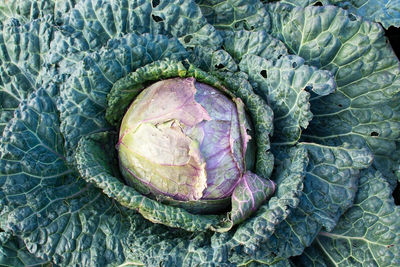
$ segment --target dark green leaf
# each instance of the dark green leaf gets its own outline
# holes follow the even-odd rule
[[[332,232],[321,232],[313,243],[311,247],[306,249],[304,254],[297,259],[301,266],[352,266],[356,265],[365,266],[400,266],[400,260],[398,256],[400,252],[400,208],[394,204],[391,194],[391,189],[381,174],[372,170],[363,171],[360,181],[359,190],[355,199],[354,205],[343,215],[338,224]]]

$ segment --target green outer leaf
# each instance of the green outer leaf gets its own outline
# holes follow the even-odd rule
[[[296,143],[300,138],[303,129],[307,127],[312,118],[309,102],[310,94],[306,89],[310,88],[315,94],[322,95],[327,95],[335,91],[336,85],[332,76],[329,72],[315,69],[317,68],[305,65],[303,59],[299,57],[290,55],[284,56],[278,59],[269,60],[253,55],[247,55],[242,58],[239,64],[241,70],[249,73],[249,81],[255,84],[255,91],[269,103],[274,112],[274,117],[275,135],[273,139],[273,143]]]
[[[345,146],[334,146],[332,147],[309,143],[300,143],[308,150],[309,160],[304,186],[303,194],[300,199],[300,204],[290,212],[289,216],[277,226],[272,236],[266,242],[246,242],[244,251],[257,259],[269,262],[273,259],[287,258],[293,256],[301,254],[305,247],[309,246],[323,227],[329,230],[333,229],[340,217],[352,204],[355,196],[359,174],[359,170],[368,167],[372,160],[372,155],[367,149],[356,149]]]
[[[167,59],[156,61],[139,68],[123,77],[113,84],[113,86],[107,97],[108,103],[106,111],[106,118],[108,122],[114,126],[119,126],[120,123],[127,109],[134,99],[146,86],[150,82],[175,77],[185,77],[187,70],[181,62],[175,60],[171,60],[167,58]]]
[[[276,4],[267,6],[274,22],[274,28],[272,34],[282,40],[289,47],[290,51],[304,58],[307,64],[331,71],[335,78],[338,89],[336,93],[325,97],[316,98],[311,101],[311,109],[314,117],[305,133],[305,139],[326,144],[332,144],[346,142],[361,146],[368,146],[375,155],[374,166],[379,169],[394,187],[396,177],[392,174],[397,168],[400,158],[397,152],[396,142],[400,137],[400,112],[399,104],[400,80],[400,69],[398,60],[384,37],[384,32],[378,24],[364,21],[359,17],[352,16],[342,9],[331,6],[321,7],[294,8],[288,5]]]
[[[54,16],[56,21],[60,22],[62,18],[61,17],[72,8],[77,0],[18,0],[10,1],[4,0],[0,2],[0,20],[3,21],[9,18],[16,18],[22,22],[27,23],[33,20],[41,18],[50,15]]]
[[[242,30],[240,29],[252,30],[255,28],[260,28],[269,29],[270,25],[270,20],[268,14],[262,4],[259,0],[209,0],[196,0],[196,2],[199,6],[202,12],[210,24],[219,29]]]
[[[166,0],[161,1],[156,5],[150,1],[135,1],[123,0],[117,1],[95,0],[80,0],[71,11],[64,16],[63,24],[67,25],[66,30],[70,31],[74,28],[73,32],[77,33],[82,32],[82,36],[77,37],[88,44],[91,52],[105,45],[108,40],[129,33],[143,34],[148,33],[155,35],[161,34],[166,36],[179,38],[185,46],[193,47],[199,45],[203,45],[209,47],[217,48],[222,41],[220,37],[212,26],[208,24],[201,12],[199,7],[191,0],[178,0],[180,1]]]
[[[168,0],[157,3],[149,0],[138,1],[122,0],[115,1],[105,0],[80,0],[73,9],[63,15],[61,26],[54,34],[54,40],[51,44],[51,49],[47,58],[49,63],[57,65],[59,70],[64,76],[73,73],[76,68],[76,63],[82,62],[86,55],[97,51],[107,46],[109,40],[129,34],[145,35],[150,34],[155,35],[162,34],[169,38],[174,37],[178,38],[185,47],[192,47],[201,46],[216,49],[222,43],[222,39],[215,29],[208,23],[192,0],[182,0],[176,1]],[[127,57],[140,58],[145,54],[145,50],[135,49]]]
[[[336,1],[331,1],[331,4],[337,5],[354,13],[365,18],[365,19],[370,20],[381,23],[383,27],[387,29],[391,26],[400,27],[400,0],[352,0],[344,2],[335,0]]]
[[[75,176],[75,172],[68,167],[65,162],[62,136],[59,129],[59,120],[55,105],[52,99],[45,90],[41,89],[31,95],[28,101],[22,102],[14,117],[5,130],[0,148],[1,155],[0,164],[0,197],[1,201],[0,212],[1,217],[7,219],[3,224],[6,231],[11,232],[23,240],[28,250],[35,256],[62,266],[68,266],[80,264],[87,266],[101,266],[114,265],[124,262],[129,249],[126,245],[127,237],[133,226],[131,220],[141,221],[130,211],[125,209],[105,196],[97,189]]]
[[[346,143],[340,146],[333,147],[325,146],[310,143],[301,143],[307,148],[311,164],[307,167],[307,171],[304,194],[312,205],[305,208],[305,211],[313,214],[311,215],[329,231],[336,225],[337,221],[344,211],[351,207],[356,192],[359,175],[359,170],[369,167],[372,163],[373,157],[372,153],[366,148],[359,149]]]
[[[229,53],[224,50],[214,50],[210,48],[204,47],[196,47],[191,54],[189,59],[192,64],[206,72],[225,71],[234,72],[238,71],[238,66]]]
[[[23,267],[27,266],[32,267],[37,267],[41,266],[44,267],[48,267],[52,266],[51,264],[30,254],[25,245],[21,240],[15,237],[6,237],[7,233],[1,231],[0,236],[0,266],[5,267]]]
[[[400,208],[394,204],[390,188],[384,177],[377,171],[370,169],[363,172],[360,180],[359,189],[353,206],[342,216],[334,230],[331,232],[321,232],[313,243],[311,247],[306,249],[304,254],[297,259],[301,266],[319,266],[323,265],[328,266],[332,265],[339,266],[365,265],[372,266],[400,266],[400,260],[398,256],[400,252]]]
[[[224,37],[224,41],[223,45],[225,50],[238,62],[246,55],[252,55],[261,57],[265,59],[276,59],[283,55],[287,55],[288,53],[286,46],[282,42],[268,34],[266,30],[262,29],[261,30],[252,32],[243,30],[237,31],[236,32],[224,31],[221,32]]]
[[[79,171],[84,179],[94,184],[103,190],[103,192],[111,198],[115,199],[124,206],[136,210],[147,219],[155,223],[160,223],[172,227],[184,229],[187,231],[204,231],[209,229],[216,231],[228,231],[233,224],[228,221],[228,217],[212,215],[195,215],[188,212],[181,208],[177,208],[163,204],[155,200],[153,200],[139,193],[132,187],[126,185],[117,178],[113,176],[112,166],[117,166],[110,159],[115,159],[117,156],[110,157],[110,151],[113,151],[114,142],[113,138],[105,133],[99,133],[81,138],[75,156]]]
[[[49,49],[53,31],[51,24],[51,19],[47,18],[46,19],[33,21],[24,25],[20,25],[18,20],[0,21],[0,44],[1,48],[0,57],[0,108],[1,112],[0,119],[0,137],[6,125],[12,118],[15,110],[21,101],[27,98],[32,92],[38,88],[41,73],[44,62],[44,56]]]
[[[160,59],[169,58],[177,60],[185,58],[186,54],[185,50],[176,39],[170,39],[159,35],[155,36],[149,35],[138,36],[134,34],[129,34],[123,37],[111,40],[106,47],[85,57],[83,64],[76,67],[76,70],[66,82],[61,86],[61,95],[58,101],[61,118],[61,129],[66,140],[66,145],[69,155],[73,152],[80,138],[85,135],[95,132],[103,131],[110,128],[110,126],[105,119],[107,104],[107,96],[111,89],[113,84],[133,70]],[[137,55],[137,51],[142,52]]]
[[[335,5],[347,10],[352,13],[363,17],[364,19],[372,21],[381,23],[383,27],[387,29],[391,26],[400,27],[400,0],[349,0],[347,1],[333,0],[285,0],[283,2],[291,4],[298,6],[304,7],[315,4],[316,2],[320,2],[324,5]]]
[[[145,266],[215,266],[232,267],[236,265],[229,262],[229,253],[230,247],[220,247],[214,243],[215,234],[213,237],[209,232],[200,232],[194,234],[190,232],[180,231],[170,228],[164,228],[159,225],[149,223],[145,220],[141,224],[137,224],[135,230],[137,231],[131,233],[131,242],[127,244],[131,249],[133,255],[145,262]]]

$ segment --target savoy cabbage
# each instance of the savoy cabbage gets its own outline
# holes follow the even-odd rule
[[[392,196],[400,176],[400,64],[385,36],[384,28],[400,26],[399,0],[344,1],[170,0],[0,0],[0,266],[331,266],[400,266],[400,210]],[[143,89],[159,81],[177,77],[194,79],[242,100],[254,126],[254,140],[256,147],[254,174],[276,183],[275,193],[244,221],[235,220],[234,203],[231,212],[201,214],[141,194],[124,180],[119,167],[116,146],[122,118],[130,104]],[[240,203],[246,208],[246,193]]]

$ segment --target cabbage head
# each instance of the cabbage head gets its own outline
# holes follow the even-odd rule
[[[118,151],[121,172],[127,183],[145,195],[150,195],[158,200],[184,207],[190,211],[198,213],[216,213],[230,204],[232,197],[233,206],[243,206],[242,215],[246,215],[255,210],[274,190],[273,182],[262,179],[248,170],[254,163],[254,142],[250,142],[252,129],[250,119],[246,114],[243,103],[239,98],[231,100],[221,92],[206,84],[196,82],[194,78],[174,78],[157,82],[146,88],[136,97],[124,116],[119,130]],[[250,203],[247,208],[239,202],[241,192],[249,193],[242,200]]]
[[[400,62],[385,35],[400,26],[400,11],[398,1],[337,1],[285,0],[281,1],[235,0],[0,0],[0,266],[394,266],[400,266],[400,210],[398,203],[400,167]]]

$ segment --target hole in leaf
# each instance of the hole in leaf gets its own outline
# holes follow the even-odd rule
[[[357,19],[355,15],[350,13],[349,15],[349,19],[352,21],[356,21]]]
[[[342,104],[338,104],[338,107],[343,107],[343,105]]]
[[[237,22],[234,24],[234,28],[237,29],[239,29],[241,25],[241,22],[239,22],[241,21]]]
[[[160,17],[155,15],[152,15],[152,19],[156,22],[159,23],[157,22],[161,22],[164,20]]]
[[[185,36],[183,40],[185,43],[189,43],[193,37],[192,35],[188,35],[186,36]]]
[[[280,55],[276,58],[279,59],[283,56],[281,55]]]
[[[372,131],[370,135],[374,137],[380,136],[379,135],[379,133],[374,131],[373,132]]]
[[[307,91],[311,91],[313,88],[313,86],[309,85],[305,87],[306,92]]]
[[[297,67],[297,63],[295,62],[293,62],[292,65],[293,68],[296,68]]]
[[[263,76],[265,78],[267,78],[267,74],[266,70],[262,70],[260,73],[262,77]]]
[[[160,0],[152,0],[152,7],[154,8],[158,6],[160,4]]]
[[[320,2],[316,2],[313,6],[322,6],[324,5]]]
[[[397,185],[394,191],[393,192],[392,197],[393,195],[394,199],[396,205],[400,205],[400,183],[398,182],[397,181]]]
[[[388,30],[385,30],[385,35],[388,39],[394,51],[398,58],[400,58],[400,26],[399,28],[393,27],[395,26],[390,26]]]
[[[219,69],[223,69],[225,66],[222,64],[220,63],[214,66],[216,67],[214,68]]]

